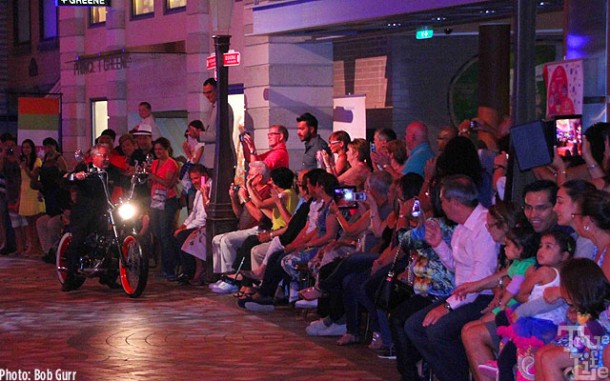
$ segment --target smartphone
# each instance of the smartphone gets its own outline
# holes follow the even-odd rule
[[[376,152],[376,148],[374,143],[370,143],[370,151],[372,152]]]
[[[357,208],[356,199],[356,187],[352,186],[338,186],[340,187],[335,187],[333,191],[334,197],[336,203],[339,208]]]
[[[572,116],[558,117],[555,120],[555,134],[557,150],[560,156],[567,157],[582,156],[582,121],[581,117],[577,115]]]
[[[415,197],[411,212],[411,216],[414,218],[418,218],[422,216],[422,213],[420,201],[416,198]]]

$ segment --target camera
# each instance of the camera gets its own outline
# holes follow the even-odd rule
[[[338,207],[341,208],[356,208],[358,202],[366,201],[367,197],[365,192],[357,192],[356,187],[352,186],[342,186],[334,188],[334,197]]]
[[[481,125],[478,121],[472,120],[470,122],[470,129],[473,130],[478,130],[481,126]]]
[[[374,143],[370,143],[370,151],[372,152],[376,152],[376,148]]]
[[[233,185],[233,190],[236,192],[238,192],[240,188],[240,186],[238,185]]]
[[[7,153],[8,155],[12,155],[14,154],[14,150],[13,148],[9,148],[8,150],[7,148]]]

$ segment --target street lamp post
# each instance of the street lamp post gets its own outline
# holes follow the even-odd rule
[[[232,151],[231,132],[233,126],[229,126],[228,85],[228,68],[224,66],[224,54],[229,51],[230,39],[229,30],[233,5],[234,0],[209,0],[213,31],[213,36],[216,58],[217,98],[216,140],[215,149],[213,180],[210,203],[207,212],[207,250],[208,254],[207,269],[208,278],[211,278],[213,265],[211,260],[212,246],[212,239],[215,235],[234,230],[236,226],[236,220],[231,207],[231,202],[228,190],[233,179],[234,163],[230,158],[234,156]]]

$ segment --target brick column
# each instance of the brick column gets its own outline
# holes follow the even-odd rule
[[[88,131],[86,117],[85,76],[76,74],[74,70],[74,60],[84,53],[84,33],[86,8],[68,7],[61,7],[60,12],[59,34],[61,42],[60,46],[61,90],[63,94],[62,103],[62,132],[61,143],[70,167],[74,162],[70,153],[79,148],[84,149],[90,146],[90,139]]]
[[[271,124],[284,124],[289,130],[290,137],[287,145],[290,155],[290,168],[300,169],[304,147],[296,133],[296,117],[305,112],[311,112],[319,121],[319,132],[326,141],[332,130],[333,74],[333,51],[331,43],[307,43],[297,37],[288,37],[246,36],[245,41],[245,62],[247,83],[245,83],[245,94],[247,108],[245,122],[247,129],[254,129],[254,137],[257,148],[265,150],[267,146],[266,131]],[[246,35],[252,31],[252,9],[244,6],[244,31]]]
[[[187,14],[186,37],[186,68],[187,72],[186,91],[186,106],[188,114],[188,120],[199,119],[206,122],[211,109],[211,105],[203,95],[202,90],[202,83],[214,72],[206,70],[206,59],[210,52],[211,37],[209,31],[209,18],[208,1],[188,1],[186,10]],[[213,167],[214,157],[214,144],[208,144],[204,151],[204,158],[206,166]]]
[[[108,102],[108,128],[115,130],[119,136],[129,130],[127,114],[127,82],[126,77],[127,69],[121,70],[110,70],[103,72],[106,79],[106,94]],[[113,51],[125,48],[125,29],[126,1],[113,1],[112,7],[107,8],[106,31],[106,51]]]

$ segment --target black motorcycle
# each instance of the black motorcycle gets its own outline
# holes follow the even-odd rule
[[[100,282],[111,286],[116,285],[117,275],[124,292],[130,297],[135,298],[140,296],[147,285],[149,262],[147,253],[143,251],[135,229],[135,219],[137,212],[136,204],[132,201],[135,185],[146,181],[148,177],[142,168],[136,164],[136,169],[131,181],[131,189],[127,199],[116,204],[112,204],[108,184],[108,174],[104,171],[89,173],[88,176],[98,176],[104,189],[108,207],[105,213],[101,216],[100,229],[87,237],[80,252],[79,263],[74,279],[74,284],[76,288],[80,287],[87,278],[100,278]],[[58,246],[56,258],[56,267],[59,280],[62,286],[66,280],[68,272],[68,259],[65,254],[72,239],[72,234],[68,232],[62,236]]]

